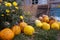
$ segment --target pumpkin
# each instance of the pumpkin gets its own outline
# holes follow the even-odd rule
[[[59,30],[59,24],[56,22],[55,22],[51,24],[51,28],[57,30]]]
[[[43,16],[43,22],[49,22],[49,17],[47,16]]]
[[[6,40],[5,38],[4,40]]]
[[[19,25],[21,29],[22,33],[24,29],[27,25],[27,23],[23,22],[22,21]]]
[[[42,24],[40,20],[35,20],[35,24],[36,26],[41,28],[42,26]]]
[[[43,19],[45,17],[48,17],[48,15],[42,15]]]
[[[29,35],[33,35],[35,31],[35,29],[31,26],[29,25],[25,27],[24,30],[24,34]]]
[[[51,16],[49,20],[49,23],[50,25],[56,21],[54,17]]]
[[[50,25],[55,22],[54,20],[50,20],[49,23]]]
[[[56,22],[59,24],[59,30],[60,28],[60,22]]]
[[[37,23],[41,22],[41,21],[37,19],[36,21],[35,19],[35,23]]]
[[[4,0],[0,0],[0,4],[2,1]]]
[[[13,31],[15,35],[17,35],[21,33],[21,30],[19,26],[18,25],[14,25],[12,28],[12,32]]]
[[[0,36],[3,40],[9,40],[14,38],[14,34],[12,30],[8,28],[6,28],[2,30],[1,29]]]
[[[50,30],[50,25],[48,23],[44,22],[43,21],[42,29],[46,30]]]
[[[39,17],[39,19],[42,23],[43,20],[43,17]]]

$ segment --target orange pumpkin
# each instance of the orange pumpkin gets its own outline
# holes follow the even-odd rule
[[[19,26],[18,25],[14,25],[12,28],[12,32],[13,31],[15,35],[17,35],[21,33],[21,30]]]
[[[49,24],[51,24],[55,22],[56,21],[54,17],[50,17],[49,22]]]
[[[0,38],[1,38],[1,37],[0,36]]]
[[[24,29],[25,26],[26,28],[27,24],[28,23],[23,22],[22,21],[19,25],[21,29],[22,33]]]
[[[2,30],[1,29],[0,35],[1,39],[6,40],[10,40],[14,38],[14,34],[11,29],[7,28],[6,28]]]
[[[44,15],[43,18],[43,22],[49,22],[49,17],[46,15]]]
[[[50,20],[49,23],[50,24],[54,23],[55,21],[54,20]]]
[[[5,38],[4,40],[6,40]]]
[[[1,3],[3,0],[0,0]]]

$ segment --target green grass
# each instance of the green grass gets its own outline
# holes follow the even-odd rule
[[[48,30],[48,31],[38,28],[35,27],[36,33],[31,36],[28,36],[23,33],[20,34],[16,36],[15,37],[13,40],[57,40],[57,34],[60,32],[56,30]]]

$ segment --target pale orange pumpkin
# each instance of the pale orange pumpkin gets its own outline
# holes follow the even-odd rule
[[[15,35],[17,35],[21,33],[21,29],[18,25],[14,25],[12,28],[12,32],[13,31]]]
[[[6,29],[1,30],[0,35],[1,39],[6,40],[10,40],[14,38],[14,34],[12,30],[8,28],[4,28]]]
[[[43,17],[39,17],[39,19],[42,23],[43,21]]]
[[[43,19],[45,17],[48,17],[48,15],[42,15]]]

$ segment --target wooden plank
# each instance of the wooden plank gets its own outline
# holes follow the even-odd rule
[[[60,4],[60,0],[50,0],[50,4]]]

